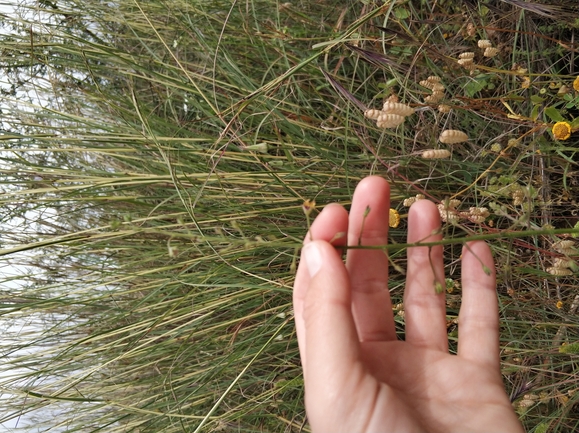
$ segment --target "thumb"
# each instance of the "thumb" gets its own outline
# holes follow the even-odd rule
[[[302,249],[302,258],[306,263],[310,278],[305,298],[303,316],[305,325],[306,357],[305,381],[307,393],[316,394],[324,388],[327,392],[330,385],[340,389],[348,379],[353,365],[360,355],[360,346],[351,308],[351,295],[349,275],[339,254],[333,246],[325,241],[317,240],[309,243]]]

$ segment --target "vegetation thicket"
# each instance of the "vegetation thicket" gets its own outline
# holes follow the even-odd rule
[[[0,422],[17,423],[23,430],[89,432],[309,431],[303,405],[303,383],[293,323],[291,292],[301,242],[309,220],[328,202],[349,203],[356,183],[368,174],[382,175],[391,182],[393,227],[390,233],[391,290],[401,339],[404,328],[403,304],[407,205],[424,197],[437,202],[443,219],[447,288],[447,313],[451,350],[456,350],[461,287],[459,253],[467,238],[487,239],[496,257],[501,323],[502,373],[513,402],[529,432],[569,432],[579,430],[577,375],[579,346],[577,277],[579,192],[579,6],[567,1],[428,1],[424,0],[275,2],[267,0],[235,1],[42,0],[22,3],[13,14],[3,15],[0,159],[2,219]]]

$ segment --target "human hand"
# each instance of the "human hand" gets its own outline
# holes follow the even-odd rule
[[[312,431],[316,433],[410,432],[478,432],[491,433],[524,432],[505,392],[500,372],[499,353],[499,324],[494,265],[489,247],[483,242],[472,242],[462,250],[462,305],[460,309],[458,355],[448,353],[445,295],[435,293],[434,280],[444,283],[443,250],[441,246],[433,247],[429,256],[428,246],[408,248],[408,264],[404,303],[406,329],[404,342],[397,340],[388,285],[388,260],[384,250],[348,249],[345,266],[335,246],[352,245],[383,245],[387,243],[389,211],[389,186],[383,178],[370,177],[361,181],[355,192],[349,217],[342,205],[327,205],[316,219],[305,239],[295,283],[293,299],[298,340],[305,381],[306,410]],[[412,205],[409,214],[408,243],[440,241],[440,220],[437,208],[432,202],[421,200]],[[367,205],[371,209],[360,232]],[[491,275],[485,274],[482,263],[491,270]],[[348,233],[341,239],[337,233]]]

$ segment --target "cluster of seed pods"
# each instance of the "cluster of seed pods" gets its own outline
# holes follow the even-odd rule
[[[575,241],[568,239],[564,239],[556,242],[551,247],[557,252],[564,255],[566,257],[558,257],[553,260],[552,266],[546,269],[547,272],[556,276],[570,276],[574,273],[572,268],[576,267],[576,262],[568,256],[576,256],[579,252],[575,247]]]
[[[455,130],[450,129],[442,131],[442,132],[439,138],[439,142],[446,144],[455,144],[467,141],[468,139],[468,135],[460,130]],[[449,158],[451,154],[449,150],[445,149],[427,149],[422,152],[422,157],[426,159],[444,159]]]
[[[402,124],[407,116],[414,115],[415,109],[405,104],[392,100],[387,100],[383,105],[382,110],[369,109],[364,112],[365,117],[376,121],[377,128],[394,128]]]
[[[465,219],[478,224],[482,223],[491,215],[488,209],[484,207],[470,207],[468,211],[460,211],[457,209],[460,204],[460,200],[452,199],[453,200],[448,200],[437,205],[441,219],[444,222],[456,223],[461,219]]]

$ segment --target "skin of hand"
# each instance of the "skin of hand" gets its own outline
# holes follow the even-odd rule
[[[499,351],[499,323],[494,264],[490,249],[484,242],[472,242],[462,250],[462,304],[459,315],[459,339],[457,356],[448,353],[445,295],[436,293],[434,285],[435,277],[444,285],[443,249],[441,245],[431,248],[431,266],[428,247],[412,247],[408,249],[408,266],[404,299],[405,321],[405,341],[397,340],[388,285],[388,260],[384,250],[348,249],[345,266],[341,256],[340,245],[386,245],[388,235],[390,186],[384,179],[374,176],[363,179],[355,190],[350,214],[339,204],[330,204],[318,215],[305,239],[294,288],[293,297],[297,335],[304,374],[307,417],[314,433],[411,432],[450,432],[518,433],[524,431],[505,392],[500,372]],[[420,199],[409,210],[408,243],[441,240],[439,212],[432,202]],[[367,205],[371,210],[362,225]],[[486,275],[481,262],[492,272]]]

